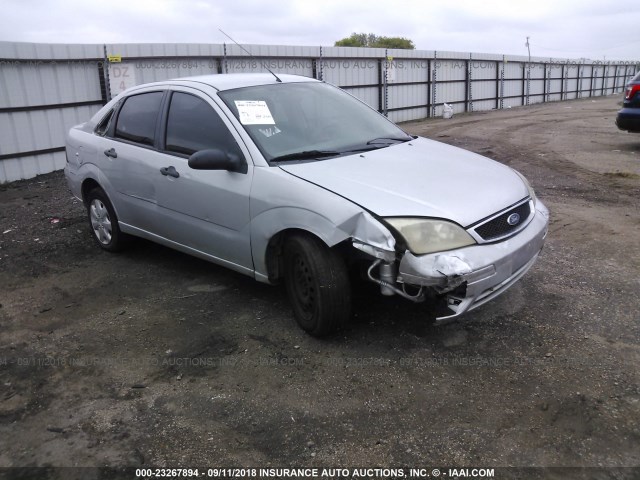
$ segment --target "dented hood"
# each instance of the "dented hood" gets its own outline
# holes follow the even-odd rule
[[[320,186],[352,201],[380,216],[407,216],[447,218],[465,227],[515,203],[528,195],[527,187],[513,170],[502,164],[471,152],[427,139],[419,138],[412,141],[364,153],[313,162],[281,165],[282,170]]]

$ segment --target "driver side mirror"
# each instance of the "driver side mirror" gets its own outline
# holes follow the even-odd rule
[[[190,168],[197,170],[224,170],[246,174],[248,170],[247,162],[239,155],[227,152],[217,149],[207,149],[196,152],[189,157],[188,164]]]

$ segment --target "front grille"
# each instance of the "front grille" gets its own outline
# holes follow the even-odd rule
[[[475,228],[476,233],[484,240],[490,240],[505,236],[511,232],[519,229],[528,218],[530,214],[530,202],[528,201],[522,204]],[[510,225],[507,220],[514,213],[518,214],[520,218],[518,222],[514,225]]]

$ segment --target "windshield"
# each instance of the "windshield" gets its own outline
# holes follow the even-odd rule
[[[219,95],[241,123],[268,161],[292,161],[306,159],[325,159],[339,155],[380,148],[413,139],[398,127],[358,100],[336,87],[324,83],[302,82],[298,83],[285,83],[241,88],[220,92]]]

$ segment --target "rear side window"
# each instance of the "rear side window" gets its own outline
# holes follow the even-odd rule
[[[178,92],[174,92],[172,96],[167,119],[166,138],[166,151],[190,155],[198,151],[208,149],[218,149],[229,153],[240,154],[240,150],[235,140],[222,120],[210,105],[200,98],[193,95]]]
[[[96,128],[95,133],[101,136],[104,136],[107,131],[113,116],[114,110],[110,110],[106,116],[105,114],[105,116]]]
[[[115,131],[115,137],[146,145],[153,145],[157,118],[159,113],[163,94],[162,92],[151,92],[135,95],[127,98],[118,115]]]

